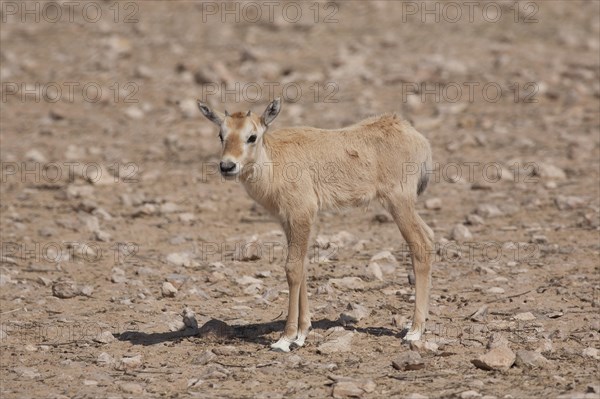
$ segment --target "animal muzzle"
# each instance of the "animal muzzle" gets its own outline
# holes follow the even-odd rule
[[[230,161],[221,161],[219,165],[221,174],[226,175],[231,175],[236,173],[237,171],[237,163]]]

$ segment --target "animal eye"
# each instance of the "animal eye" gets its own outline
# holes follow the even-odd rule
[[[221,132],[220,132],[218,136],[221,142],[223,142],[223,136]]]
[[[257,137],[256,135],[252,135],[248,138],[247,143],[254,143],[256,141]]]

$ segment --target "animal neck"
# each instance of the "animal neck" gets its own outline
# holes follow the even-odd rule
[[[268,187],[259,187],[271,181],[274,173],[273,168],[272,155],[269,147],[263,137],[258,146],[254,163],[251,167],[245,167],[244,173],[240,176],[242,182],[247,189],[250,190],[255,186],[260,186],[253,189],[254,192],[258,187],[263,193]]]

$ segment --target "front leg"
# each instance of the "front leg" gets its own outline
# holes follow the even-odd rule
[[[311,212],[303,217],[284,222],[283,225],[288,242],[288,252],[285,269],[289,290],[289,300],[288,315],[284,331],[282,337],[275,343],[271,345],[272,349],[286,352],[290,351],[289,347],[293,342],[302,347],[310,326],[310,318],[308,310],[308,299],[306,291],[306,276],[304,262],[307,253],[308,243],[314,212]]]
[[[299,308],[299,322],[297,338],[294,342],[294,344],[300,347],[304,345],[305,340],[307,337],[311,327],[311,322],[309,308],[307,286],[307,270],[305,266],[300,289]]]

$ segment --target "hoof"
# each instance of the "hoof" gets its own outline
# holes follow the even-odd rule
[[[422,338],[421,337],[422,334],[420,330],[410,330],[408,332],[404,338],[405,341],[418,341]]]
[[[277,342],[272,344],[270,348],[274,351],[282,352],[286,352],[284,353],[290,352],[290,346],[292,342],[292,341],[284,337],[281,337]]]
[[[293,342],[296,346],[301,347],[304,345],[307,335],[299,333],[297,337]]]

